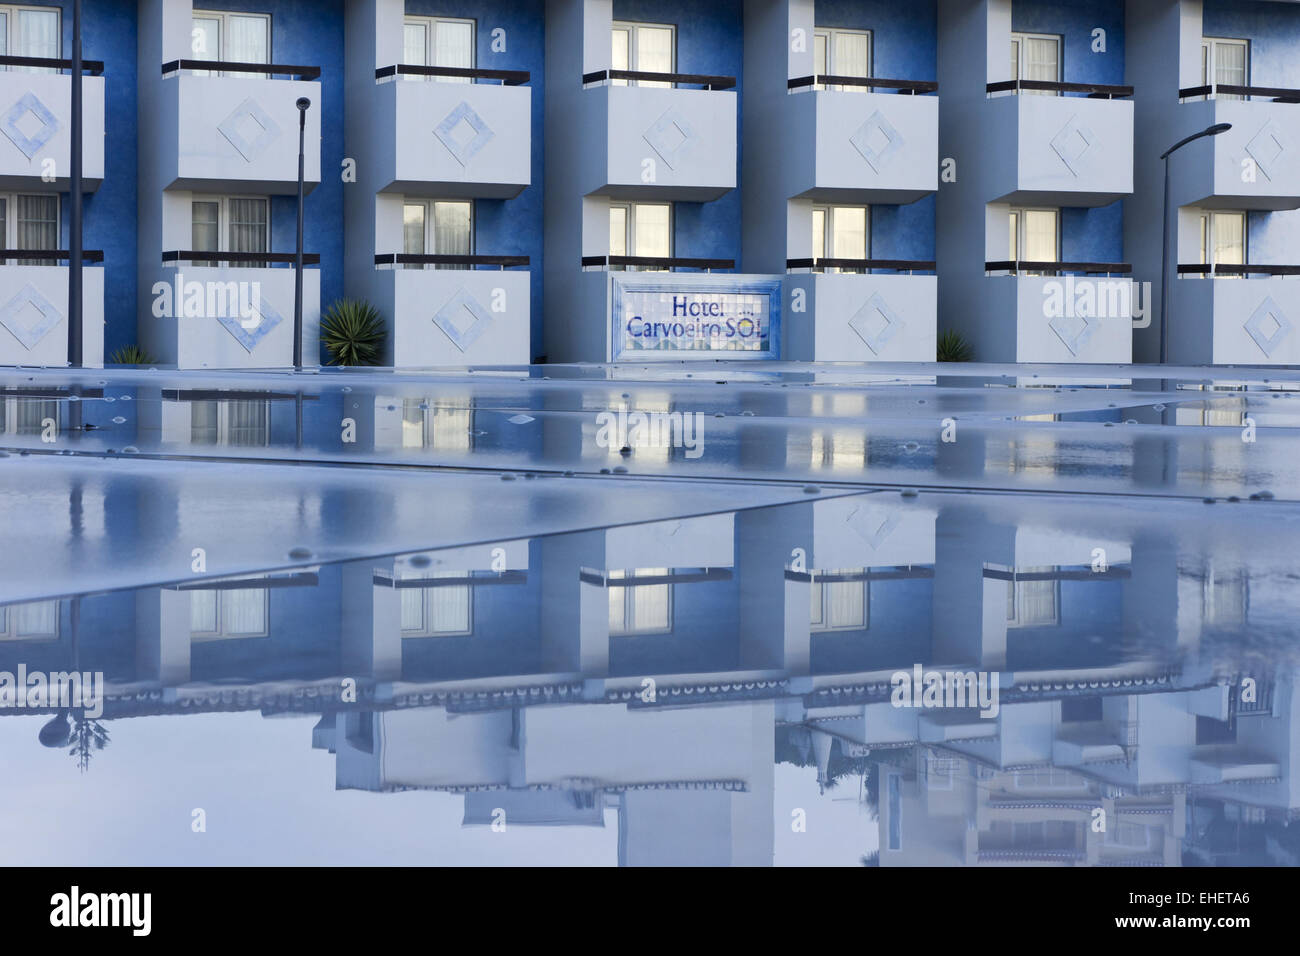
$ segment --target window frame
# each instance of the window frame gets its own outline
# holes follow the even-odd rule
[[[50,600],[21,602],[0,606],[0,643],[29,643],[57,641],[60,635],[61,602],[57,599]],[[54,606],[54,631],[50,633],[23,634],[18,632],[15,617],[11,612],[16,609],[38,604]]]
[[[1027,40],[1052,40],[1056,48],[1056,76],[1052,82],[1062,82],[1064,74],[1064,51],[1063,34],[1046,34],[1017,31],[1012,31],[1009,38],[1016,51],[1016,66],[1011,79],[1017,83],[1025,79],[1025,61]],[[1061,96],[1061,91],[1045,90],[1023,90],[1016,88],[1019,94]]]
[[[19,36],[18,29],[19,14],[24,11],[33,12],[55,12],[58,22],[56,33],[59,39],[59,46],[54,58],[62,58],[63,40],[63,12],[61,7],[32,4],[0,4],[0,14],[6,15],[6,22],[4,34],[4,47],[5,55],[25,56],[29,54],[13,52],[15,39]],[[3,66],[0,70],[15,72],[44,73],[58,73],[59,69],[52,67],[33,67]]]
[[[474,612],[473,587],[467,583],[461,585],[413,587],[407,586],[399,589],[399,626],[400,638],[435,638],[472,636],[474,632]],[[438,630],[433,625],[429,606],[430,592],[435,591],[454,591],[464,594],[466,604],[466,628],[451,630]],[[402,626],[400,605],[402,592],[412,590],[419,592],[421,605],[421,625],[416,628],[407,628]],[[469,577],[469,571],[459,571],[431,572],[423,571],[415,574],[405,575],[399,580],[430,580],[449,577]]]
[[[614,590],[622,591],[623,627],[615,628],[611,623],[609,631],[610,637],[634,637],[672,634],[674,630],[674,619],[675,603],[674,596],[675,586],[672,582],[648,585],[635,583],[637,577],[657,577],[671,574],[671,568],[640,568],[628,570],[611,570],[606,573],[607,598],[611,604]],[[635,627],[636,606],[634,598],[637,587],[666,587],[666,625],[661,627]],[[613,584],[617,581],[631,583]]]
[[[610,255],[622,255],[633,257],[643,254],[636,249],[635,239],[636,235],[636,209],[646,206],[665,206],[668,210],[667,232],[668,240],[668,248],[665,258],[673,259],[675,248],[675,203],[654,201],[644,202],[632,200],[612,200],[609,205],[611,219],[615,209],[624,209],[624,253],[615,253],[611,247]],[[627,271],[669,271],[669,267],[639,266],[626,266]],[[611,220],[611,239],[613,234],[613,225]]]
[[[849,29],[830,27],[815,27],[813,32],[814,46],[814,75],[853,75],[841,73],[834,61],[834,40],[838,35],[865,36],[867,43],[866,72],[863,78],[872,78],[874,71],[874,56],[875,52],[874,31],[869,29]],[[815,84],[813,89],[818,90],[870,92],[869,88],[852,86]],[[817,45],[820,41],[826,45],[824,55],[825,69],[821,71],[816,70]]]
[[[1008,630],[1018,628],[1055,627],[1061,625],[1061,581],[1059,577],[1045,581],[1020,581],[1018,575],[1022,573],[1057,572],[1061,569],[1058,565],[1014,569],[1011,573],[1013,577],[1008,581],[1006,626]],[[1052,592],[1053,617],[1052,621],[1023,621],[1021,599],[1022,593],[1016,585],[1050,583]]]
[[[1210,36],[1201,36],[1201,47],[1202,85],[1210,87],[1209,97],[1239,100],[1245,98],[1239,94],[1218,94],[1217,89],[1217,51],[1220,46],[1240,47],[1244,50],[1243,67],[1243,86],[1250,86],[1252,52],[1249,38],[1237,38]]]
[[[469,209],[469,250],[467,255],[474,255],[477,247],[477,217],[476,202],[472,199],[461,199],[404,197],[402,205],[403,214],[402,223],[402,247],[405,252],[406,228],[406,208],[411,207],[420,207],[423,211],[423,251],[417,254],[439,254],[429,251],[433,246],[435,235],[435,208],[438,203],[454,203],[467,205]],[[408,269],[464,270],[473,269],[471,265],[407,263],[404,267]]]
[[[1203,209],[1198,212],[1198,224],[1200,264],[1214,266],[1219,264],[1216,254],[1216,244],[1214,240],[1214,220],[1221,216],[1239,217],[1242,225],[1241,264],[1249,264],[1249,218],[1246,210],[1229,210]],[[1214,278],[1244,278],[1241,276],[1214,276]]]
[[[254,399],[238,400],[203,400],[190,402],[191,420],[191,444],[208,445],[207,441],[198,441],[194,435],[194,414],[199,406],[216,406],[216,436],[212,447],[269,447],[271,434],[271,413],[270,400]],[[255,443],[231,441],[232,425],[230,419],[231,412],[235,402],[256,408],[261,419],[256,427],[261,429],[262,441]]]
[[[218,253],[230,252],[230,201],[235,200],[255,200],[262,203],[266,211],[263,252],[270,254],[271,250],[272,226],[271,218],[272,208],[269,196],[250,194],[219,194],[191,193],[191,245],[193,245],[194,204],[202,202],[218,202],[218,248],[214,251]],[[211,261],[213,262],[191,262],[191,266],[229,266],[228,262]]]
[[[273,15],[268,13],[223,10],[191,9],[191,55],[188,59],[201,59],[194,55],[194,20],[199,19],[217,20],[219,24],[217,42],[217,54],[213,59],[217,61],[227,61],[228,57],[227,52],[228,23],[233,18],[256,19],[264,21],[266,26],[266,58],[264,63],[268,65],[274,63],[273,32]],[[244,77],[264,77],[270,74],[239,71],[216,71],[198,69],[191,71],[192,75],[201,76]],[[228,61],[231,62],[255,62],[253,61]]]
[[[838,581],[822,582],[817,580],[820,575],[847,574],[865,574],[866,568],[830,569],[814,570],[809,572],[810,595],[810,633],[828,633],[870,630],[870,581],[864,577],[861,581]],[[829,593],[826,586],[828,584],[856,584],[862,588],[862,608],[861,623],[837,624],[827,624]],[[815,621],[812,617],[812,608],[814,588],[820,588],[820,618]]]
[[[203,642],[265,638],[269,636],[270,595],[271,589],[267,587],[250,587],[246,588],[233,588],[191,589],[191,617],[189,631],[191,642]],[[262,593],[262,626],[260,631],[235,633],[225,630],[223,623],[223,597],[235,591],[257,591]],[[196,594],[210,593],[215,594],[216,631],[194,630],[192,603]]]
[[[628,32],[627,70],[635,72],[641,71],[636,36],[641,29],[667,29],[671,32],[669,74],[677,73],[678,67],[677,47],[678,43],[677,24],[660,23],[645,21],[628,21],[614,20],[611,24],[611,67],[613,62],[612,56],[613,34],[619,31]],[[665,88],[672,88],[676,84],[666,81],[660,81],[611,79],[609,84],[623,86],[639,86]]]
[[[436,32],[438,24],[442,23],[468,25],[470,29],[469,50],[469,69],[476,69],[478,61],[477,54],[478,28],[477,19],[440,16],[403,15],[403,62],[406,58],[405,49],[405,31],[408,26],[422,26],[425,32],[424,64],[405,64],[408,65],[439,66],[433,62],[437,45]],[[441,82],[472,83],[473,79],[469,77],[426,77],[410,75],[402,75],[402,79],[415,80],[433,80]]]
[[[871,232],[872,210],[870,205],[864,205],[836,203],[814,203],[811,212],[812,223],[811,228],[814,243],[813,258],[839,258],[833,254],[827,254],[827,250],[833,251],[835,228],[834,221],[836,213],[840,210],[862,210],[864,214],[864,259],[871,259],[872,236]],[[822,255],[818,256],[816,252],[817,227],[816,222],[819,213],[823,216],[822,231]],[[861,273],[861,269],[843,269],[839,267],[824,268],[825,273]]]
[[[58,249],[62,240],[62,217],[63,207],[61,195],[57,193],[18,191],[0,191],[0,217],[3,221],[3,228],[0,234],[1,251],[29,251],[18,245],[17,240],[18,231],[17,200],[21,198],[53,198],[55,207],[54,222],[56,236],[53,248]],[[56,260],[13,260],[22,265],[42,265],[51,266],[59,264]]]
[[[1053,259],[1047,260],[1027,259],[1023,261],[1048,261],[1059,262],[1061,253],[1061,211],[1059,207],[1021,206],[1010,206],[1009,211],[1009,237],[1015,244],[1015,248],[1010,250],[1010,260],[1013,264],[1012,274],[1029,275],[1040,275],[1045,273],[1026,270],[1018,270],[1013,266],[1021,260],[1020,253],[1026,244],[1026,213],[1035,212],[1049,212],[1053,214],[1055,223],[1054,240],[1055,251]]]

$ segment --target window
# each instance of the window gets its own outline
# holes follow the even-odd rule
[[[1228,264],[1244,264],[1247,260],[1247,247],[1246,213],[1242,211],[1201,211],[1199,219],[1200,263],[1209,265]]]
[[[1242,39],[1203,37],[1201,47],[1201,84],[1209,86],[1230,85],[1249,86],[1249,41]],[[1244,99],[1241,94],[1220,94],[1215,91],[1216,98],[1229,99]]]
[[[400,589],[402,637],[465,636],[472,633],[472,610],[471,589],[469,584],[462,584],[422,587],[404,587]],[[459,571],[437,572],[403,572],[403,579],[431,580],[441,578],[464,578],[467,572]]]
[[[59,248],[59,196],[52,194],[0,194],[0,248],[18,250],[55,250]],[[57,260],[22,260],[20,264],[29,265],[57,265]]]
[[[831,258],[846,259],[868,259],[870,254],[869,217],[869,206],[825,206],[819,205],[812,208],[813,259]],[[825,268],[825,272],[839,272],[841,268]]]
[[[403,208],[403,251],[409,254],[472,255],[474,246],[473,225],[473,205],[472,201],[407,200]],[[431,266],[409,263],[406,268],[467,269],[467,265],[444,264]]]
[[[192,17],[191,52],[189,59],[204,61],[223,61],[239,63],[271,63],[271,20],[269,15],[194,10]],[[265,75],[256,73],[233,72],[216,75],[250,77]],[[196,71],[194,75],[214,75],[212,71]]]
[[[675,27],[670,25],[614,22],[612,33],[612,69],[654,73],[675,73]],[[625,80],[612,80],[611,85],[636,85],[650,87],[672,87],[672,83],[667,81]]]
[[[1105,845],[1135,849],[1149,849],[1152,845],[1152,828],[1139,824],[1124,822],[1117,822],[1114,826],[1107,830],[1104,839]]]
[[[865,570],[860,568],[851,570],[817,571],[811,572],[811,627],[812,631],[853,630],[865,629],[868,625],[869,588],[867,580],[823,580],[824,577],[862,575]]]
[[[61,57],[61,11],[55,7],[6,6],[0,6],[0,55],[53,58]],[[58,73],[57,67],[5,67],[4,69],[19,72],[44,73]]]
[[[265,447],[269,445],[270,417],[270,401],[250,400],[229,400],[225,401],[196,401],[191,404],[191,440],[192,444],[252,447]]]
[[[428,402],[417,399],[405,399],[403,403],[402,442],[403,448],[424,448],[445,451],[468,451],[472,449],[473,412],[468,399],[459,403],[447,401]]]
[[[1009,259],[1013,262],[1059,262],[1059,209],[1033,209],[1013,208],[1010,213],[1009,225],[1010,251]]]
[[[610,255],[619,256],[661,257],[667,258],[672,256],[672,205],[664,203],[626,203],[616,202],[610,204]],[[659,267],[649,266],[627,268],[660,272]]]
[[[194,251],[211,252],[240,252],[263,253],[269,251],[269,200],[263,197],[196,197],[192,201],[192,247]],[[215,261],[195,265],[219,265]]]
[[[423,17],[407,17],[404,23],[403,64],[471,69],[475,67],[475,20]],[[472,83],[471,77],[435,77],[439,82]],[[422,79],[409,76],[405,79]]]
[[[0,641],[52,640],[58,637],[59,611],[59,602],[54,600],[0,606]]]
[[[950,791],[954,789],[954,780],[960,769],[959,761],[953,758],[936,756],[932,752],[924,757],[924,764],[925,776],[928,790],[939,790]]]
[[[1009,627],[1025,627],[1048,626],[1059,624],[1059,580],[1022,580],[1019,575],[1056,572],[1058,567],[1028,567],[1013,571],[1013,579],[1007,583],[1007,621]]]
[[[630,571],[617,570],[608,572],[609,624],[611,636],[664,633],[672,630],[672,584],[636,584],[635,579],[669,575],[669,568],[649,568]],[[624,585],[613,585],[616,580],[632,582]]]
[[[1203,624],[1215,626],[1239,626],[1246,623],[1248,606],[1248,577],[1242,569],[1219,571],[1212,569],[1206,575],[1203,596]]]
[[[1010,46],[1011,79],[1018,80],[1061,82],[1061,37],[1054,35],[1042,35],[1012,32]],[[1059,95],[1057,91],[1036,91],[1022,91],[1042,95]]]
[[[268,615],[269,590],[264,588],[236,588],[232,589],[195,590],[191,592],[191,638],[214,640],[232,638],[266,637],[269,632]]]
[[[0,434],[35,435],[41,434],[44,429],[43,422],[49,420],[55,423],[54,427],[57,434],[60,420],[60,403],[56,400],[45,400],[14,396],[0,396]]]
[[[814,33],[814,73],[818,75],[829,75],[870,78],[872,69],[872,33],[868,31],[855,31],[824,28],[817,28]],[[866,87],[832,85],[823,88],[835,90],[867,91]]]

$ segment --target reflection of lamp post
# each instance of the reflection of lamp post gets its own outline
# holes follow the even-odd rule
[[[304,192],[304,165],[305,115],[312,102],[306,97],[299,97],[296,102],[299,113],[299,138],[297,192],[297,237],[295,263],[295,292],[293,362],[295,370],[302,370],[302,336],[303,332],[302,313],[303,273]]]
[[[1163,230],[1162,249],[1160,331],[1160,362],[1163,366],[1168,360],[1168,308],[1169,294],[1173,287],[1168,281],[1169,257],[1171,241],[1171,226],[1169,218],[1169,207],[1170,189],[1168,156],[1183,146],[1202,137],[1218,135],[1231,129],[1231,124],[1220,122],[1179,141],[1163,153],[1160,158],[1164,163],[1164,193],[1162,210]]]

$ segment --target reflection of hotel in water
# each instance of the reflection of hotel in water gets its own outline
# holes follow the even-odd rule
[[[945,863],[1180,864],[1197,851],[1196,833],[1229,822],[1269,834],[1299,814],[1300,709],[1294,665],[1230,652],[1265,620],[1295,619],[1275,576],[1253,571],[1250,556],[1224,548],[1205,560],[1181,556],[1168,522],[1046,498],[881,493],[310,568],[0,608],[0,670],[103,670],[110,690],[104,718],[230,710],[320,713],[311,744],[334,754],[337,787],[379,791],[430,789],[464,794],[464,824],[489,824],[498,807],[514,825],[601,825],[617,809],[621,863],[767,863],[786,808],[775,806],[774,765],[793,761],[827,785],[856,773],[876,812],[880,865]],[[226,401],[179,393],[164,396],[158,420],[142,422],[141,441],[266,445],[293,431],[293,401]],[[355,416],[366,448],[470,448],[475,432],[470,404],[391,399],[357,391]],[[929,670],[998,671],[1002,706],[993,720],[969,711],[894,708],[889,701],[889,676],[919,663]],[[1004,467],[1008,449],[972,441],[985,455],[969,469]],[[155,499],[135,504],[139,521],[163,520],[171,504]],[[1288,859],[1284,845],[1261,835],[1262,861]],[[339,703],[340,680],[357,679],[359,703]],[[1238,693],[1244,676],[1258,681],[1255,701]],[[1092,832],[1094,808],[1107,811],[1106,833]],[[656,701],[642,700],[646,677],[655,681]]]

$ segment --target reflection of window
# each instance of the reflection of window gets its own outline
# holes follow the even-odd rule
[[[892,774],[888,776],[887,788],[888,810],[889,814],[888,837],[888,849],[892,851],[901,850],[901,789],[902,777],[898,774]]]
[[[399,589],[401,604],[401,628],[403,637],[469,635],[472,631],[472,610],[471,589],[468,584],[425,587],[404,587]],[[403,578],[434,579],[466,576],[464,571],[406,573]]]
[[[46,6],[40,7],[4,5],[0,7],[0,55],[48,58],[59,58],[61,54],[61,35],[60,12],[58,8]],[[2,69],[20,72],[33,72],[56,73],[58,69],[50,67],[6,67]]]
[[[262,253],[269,251],[269,203],[265,197],[196,197],[192,201],[192,247],[194,251],[211,252],[239,252]],[[205,262],[194,265],[217,265]]]
[[[636,578],[664,576],[670,572],[668,568],[650,568],[631,571],[614,570],[609,572],[609,623],[611,635],[624,635],[664,633],[672,630],[672,584],[637,584],[613,585],[614,580],[634,582]]]
[[[1010,627],[1027,627],[1055,625],[1059,623],[1059,580],[1023,580],[1020,575],[1035,573],[1048,573],[1058,571],[1057,567],[1027,567],[1015,570],[1013,579],[1007,583],[1007,622]]]
[[[241,588],[222,590],[191,590],[191,637],[209,639],[264,637],[269,633],[268,614],[268,588]]]
[[[868,625],[868,603],[869,597],[868,582],[864,580],[840,581],[822,579],[827,575],[861,575],[865,569],[811,572],[811,627],[815,631],[854,629],[865,629]]]
[[[666,258],[672,256],[672,205],[665,203],[647,203],[613,202],[610,206],[610,255],[621,256],[661,257]],[[627,268],[649,271],[656,267],[643,266]]]
[[[1136,849],[1146,849],[1152,846],[1152,828],[1138,824],[1126,822],[1119,822],[1107,829],[1104,841],[1106,845]]]
[[[196,401],[191,403],[191,443],[196,444],[251,447],[264,447],[270,444],[270,401],[252,400],[209,401]]]
[[[930,754],[925,757],[925,773],[928,790],[953,790],[954,779],[959,767],[959,762],[953,758],[939,757]]]
[[[670,25],[616,22],[612,26],[612,69],[656,73],[675,73],[675,27]],[[635,81],[611,80],[612,85],[636,85],[650,87],[672,87],[672,82],[639,80]]]
[[[13,641],[36,640],[48,640],[58,638],[59,601],[53,600],[10,605],[6,607],[0,607],[0,640]]]
[[[403,403],[402,444],[404,448],[425,448],[446,451],[467,451],[472,449],[473,412],[468,403],[462,404],[450,401],[426,402],[419,399],[405,399]]]
[[[1245,623],[1248,609],[1248,580],[1243,570],[1218,571],[1211,568],[1205,579],[1203,605],[1205,623],[1216,625],[1237,625]]]
[[[1247,242],[1246,215],[1244,211],[1217,211],[1202,211],[1199,216],[1199,251],[1201,264],[1244,264],[1247,260]]]
[[[1059,209],[1031,209],[1013,208],[1010,213],[1009,227],[1010,247],[1010,261],[1041,262],[1059,262],[1058,248],[1059,226]]]
[[[1015,789],[1034,790],[1065,790],[1076,789],[1081,786],[1081,779],[1073,772],[1050,766],[1015,771],[1014,783]]]
[[[472,201],[408,200],[403,205],[403,251],[408,254],[423,255],[472,255],[474,247],[473,206]],[[438,269],[468,269],[467,265],[442,264],[431,267]],[[407,268],[430,268],[420,264],[407,264]]]
[[[1061,81],[1061,37],[1053,35],[1039,35],[1023,33],[1011,33],[1010,56],[1011,76],[1012,80],[1023,80],[1057,82]],[[1058,95],[1056,91],[1037,91],[1022,91],[1044,95]]]
[[[475,64],[475,22],[471,20],[423,17],[407,17],[404,23],[403,63],[409,65],[472,69]],[[467,83],[473,82],[471,77],[437,77],[437,81]]]
[[[819,205],[812,208],[813,258],[864,259],[869,257],[870,242],[869,235],[869,208],[864,206],[825,206]],[[840,271],[828,267],[827,272]]]
[[[40,435],[45,429],[44,421],[52,421],[54,433],[58,433],[60,418],[60,405],[59,401],[16,397],[0,397],[0,433],[23,435]]]
[[[265,14],[235,13],[194,10],[192,18],[191,52],[187,59],[206,61],[224,61],[236,63],[270,63],[271,39],[271,17]],[[220,75],[248,77],[261,74],[234,72]],[[196,71],[194,75],[212,75],[210,71]]]
[[[1249,86],[1249,42],[1244,39],[1236,39],[1203,37],[1201,47],[1201,85],[1226,85]],[[1216,92],[1215,97],[1223,99],[1242,99],[1241,94],[1220,94]]]
[[[814,33],[814,74],[867,78],[871,76],[872,35],[870,31],[856,31],[825,28],[817,28]],[[833,90],[866,90],[866,87],[828,86]]]

